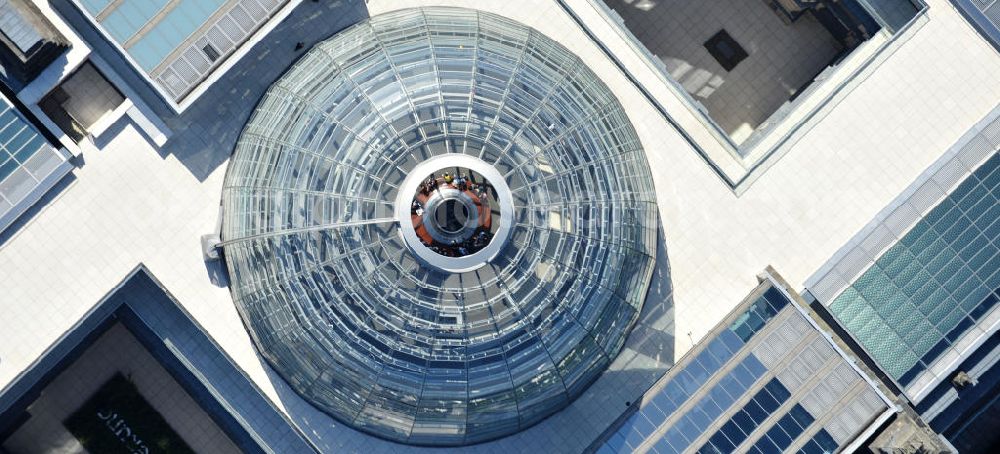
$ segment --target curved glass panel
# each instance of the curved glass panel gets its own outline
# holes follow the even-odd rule
[[[639,140],[619,103],[604,84],[569,51],[531,28],[494,15],[461,8],[408,9],[371,18],[314,47],[268,90],[240,138],[224,183],[224,246],[235,303],[262,354],[299,394],[322,410],[353,427],[389,439],[415,444],[448,445],[475,443],[516,432],[563,408],[600,374],[617,354],[637,316],[651,279],[657,232],[657,212],[650,173]],[[473,156],[501,175],[505,193],[497,197],[510,201],[510,233],[487,242],[503,246],[471,271],[447,272],[422,262],[400,231],[401,222],[412,223],[414,193],[400,190],[412,172],[420,182],[429,175],[416,167],[444,154]]]

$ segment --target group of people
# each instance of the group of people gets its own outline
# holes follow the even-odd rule
[[[478,227],[475,233],[463,242],[454,241],[451,245],[441,245],[436,243],[427,247],[440,255],[448,257],[461,257],[475,253],[487,246],[492,238],[493,234],[482,227]]]
[[[485,185],[473,182],[470,178],[465,175],[461,174],[454,176],[448,172],[444,172],[440,180],[433,173],[425,180],[421,184],[419,188],[420,193],[425,195],[437,190],[442,182],[446,185],[457,189],[461,191],[471,190],[481,197],[485,192]]]
[[[415,198],[412,202],[411,207],[411,214],[414,214],[418,216],[423,216],[424,210],[423,205],[416,199]]]
[[[468,177],[464,175],[453,176],[449,172],[445,172],[439,180],[433,172],[419,187],[419,193],[426,196],[439,188],[442,182],[447,186],[463,191],[471,191],[482,201],[486,204],[487,189],[487,185],[483,183],[477,183],[473,181]],[[422,217],[424,208],[421,202],[415,198],[411,205],[411,213]]]

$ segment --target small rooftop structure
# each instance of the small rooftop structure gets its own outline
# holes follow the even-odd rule
[[[201,91],[209,86],[278,22],[288,14],[301,0],[206,0],[181,2],[161,0],[76,0],[72,2],[86,18],[158,92],[174,111],[181,112],[198,97]]]
[[[0,0],[0,44],[0,64],[3,68],[2,77],[4,83],[15,88],[25,85],[33,79],[53,61],[69,48],[69,43],[31,2],[26,0]]]

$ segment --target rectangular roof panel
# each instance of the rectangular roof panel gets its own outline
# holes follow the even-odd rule
[[[95,16],[105,9],[113,0],[81,0],[82,4],[86,11]]]
[[[124,44],[152,20],[167,4],[168,0],[147,0],[142,2],[125,2],[105,16],[100,22],[116,41]]]
[[[0,31],[17,46],[20,51],[26,53],[36,44],[43,39],[38,30],[7,0],[0,0]]]
[[[258,30],[285,8],[298,2],[289,0],[73,0],[77,6],[118,49],[176,110],[184,110],[179,106],[228,59],[247,43]]]
[[[17,111],[11,102],[4,97],[0,105],[0,230],[5,228],[46,191],[63,175],[71,168],[64,155],[51,146],[31,123]]]

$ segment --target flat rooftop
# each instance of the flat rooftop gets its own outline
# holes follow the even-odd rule
[[[797,288],[972,126],[994,108],[1000,98],[1000,56],[946,0],[929,0],[928,18],[870,73],[843,94],[738,196],[674,126],[697,136],[705,128],[666,87],[658,88],[656,75],[598,15],[592,0],[477,2],[473,0],[370,0],[366,5],[369,16],[401,8],[442,4],[485,9],[538,29],[576,53],[616,94],[636,129],[652,169],[662,230],[662,254],[669,259],[669,275],[654,276],[653,288],[663,297],[662,308],[641,322],[650,328],[632,334],[655,340],[656,348],[626,349],[582,398],[590,404],[575,403],[547,421],[559,436],[542,437],[529,431],[479,446],[483,451],[509,451],[512,447],[556,452],[579,451],[601,433],[590,431],[611,421],[589,419],[584,406],[635,399],[699,341],[757,285],[755,275],[769,264],[780,270],[793,288]],[[381,452],[419,451],[366,436],[337,425],[287,390],[257,354],[238,315],[227,287],[212,280],[217,271],[203,261],[198,237],[216,230],[226,161],[232,150],[212,140],[239,127],[253,103],[244,103],[213,116],[189,116],[188,128],[202,135],[186,139],[196,153],[163,153],[128,121],[115,125],[110,138],[85,151],[83,163],[67,180],[0,237],[0,314],[0,387],[8,385],[140,262],[145,264],[241,369],[320,446],[334,450]],[[225,86],[212,86],[191,107],[205,113],[232,104],[234,92],[251,101],[264,93],[257,75],[289,62],[294,41],[315,42],[336,31],[304,26],[345,17],[336,5],[304,2],[239,64]],[[667,107],[674,125],[669,124],[632,81],[643,83]],[[609,60],[591,36],[622,58],[623,68]],[[567,11],[571,11],[590,31],[586,33]],[[201,176],[205,163],[218,163]]]

